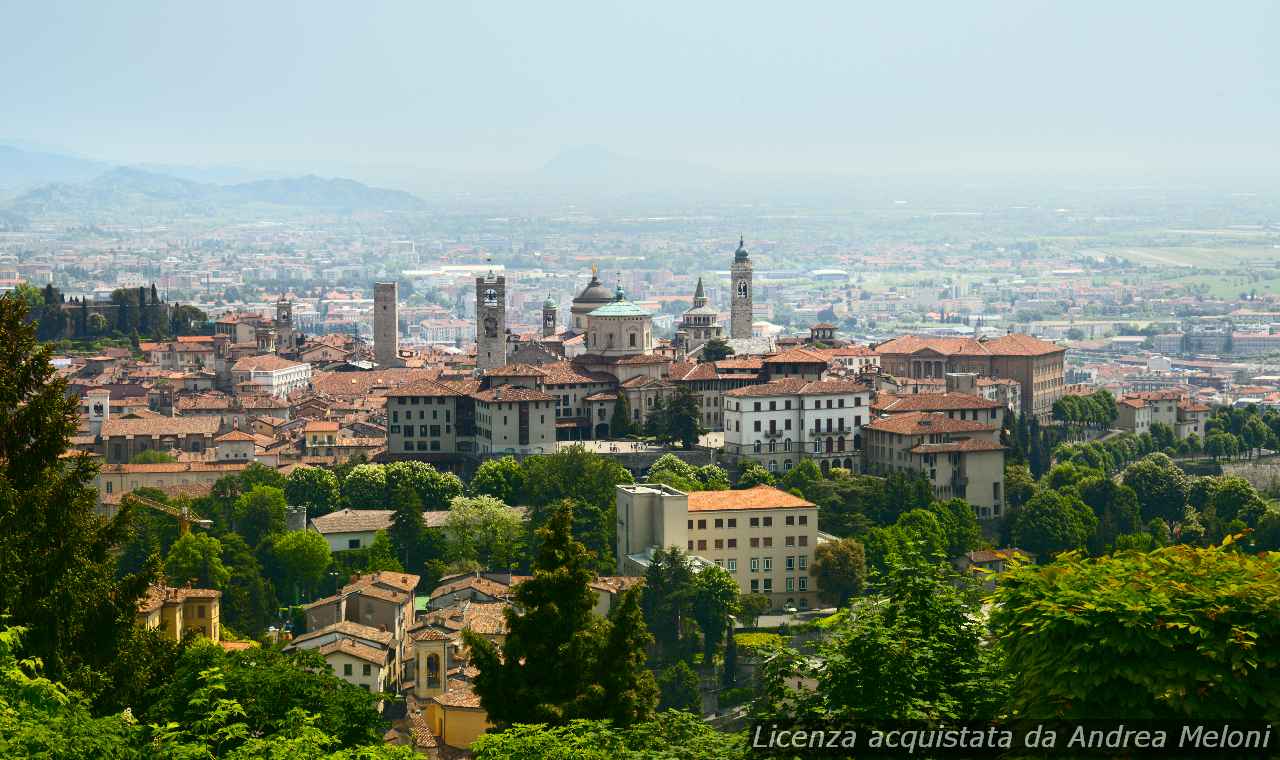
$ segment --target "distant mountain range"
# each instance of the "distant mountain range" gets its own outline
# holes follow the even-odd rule
[[[166,173],[130,167],[116,167],[85,159],[0,146],[0,178],[7,187],[30,187],[0,206],[1,218],[32,218],[51,213],[117,212],[145,208],[157,211],[215,211],[219,208],[260,204],[330,211],[409,211],[424,208],[424,201],[412,194],[397,190],[372,187],[350,179],[309,176],[265,179],[230,184],[196,181]],[[43,182],[32,187],[32,180]]]

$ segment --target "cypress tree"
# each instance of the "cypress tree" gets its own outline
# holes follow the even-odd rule
[[[133,638],[137,603],[159,572],[159,557],[153,557],[142,570],[117,579],[115,549],[128,535],[131,513],[127,503],[109,520],[96,516],[95,466],[88,455],[63,458],[79,423],[78,398],[67,394],[65,379],[58,376],[50,361],[51,347],[38,344],[34,325],[24,323],[28,307],[18,298],[4,297],[0,299],[0,618],[8,625],[25,627],[24,652],[43,661],[43,675],[97,694],[133,676],[120,670],[121,652]]]
[[[513,595],[514,606],[505,611],[508,633],[501,653],[491,641],[468,631],[463,635],[479,673],[474,686],[491,721],[503,727],[516,723],[544,723],[560,725],[577,718],[598,719],[609,717],[624,721],[643,719],[651,711],[654,693],[643,669],[643,646],[647,645],[636,598],[625,598],[611,621],[594,616],[595,596],[588,585],[594,578],[595,556],[572,537],[573,508],[563,502],[538,532],[540,541],[531,579],[518,585]]]

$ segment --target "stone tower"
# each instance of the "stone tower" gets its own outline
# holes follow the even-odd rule
[[[396,282],[374,284],[374,351],[377,364],[384,367],[393,367],[399,363],[398,348],[398,288]]]
[[[734,261],[731,268],[731,319],[730,338],[735,339],[746,339],[752,337],[753,312],[752,307],[752,265],[742,238],[734,256]]]
[[[297,339],[292,320],[292,302],[287,300],[282,293],[276,304],[275,328],[277,337],[276,342],[277,353],[292,354],[297,351]]]
[[[542,307],[542,337],[549,337],[557,334],[557,319],[558,305],[549,294]]]
[[[485,276],[476,278],[476,316],[477,370],[482,372],[486,370],[504,366],[506,362],[506,349],[505,276],[496,275],[492,269]]]

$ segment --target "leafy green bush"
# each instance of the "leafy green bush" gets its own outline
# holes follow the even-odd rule
[[[785,643],[784,637],[775,633],[759,632],[752,633],[741,633],[735,634],[735,642],[742,656],[754,656],[762,652],[782,647]]]
[[[1280,714],[1280,555],[1247,555],[1227,546],[1204,549],[1178,544],[1147,553],[1127,552],[1092,560],[1068,553],[1049,566],[1026,566],[1006,574],[996,591],[992,623],[1015,680],[1011,708],[1025,718],[1204,719],[1250,718],[1269,721]]]
[[[739,687],[737,688],[727,688],[719,692],[718,699],[718,703],[721,708],[733,707],[750,701],[754,696],[754,689],[747,687]]]

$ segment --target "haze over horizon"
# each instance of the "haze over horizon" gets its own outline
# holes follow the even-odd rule
[[[1276,9],[1256,1],[1220,7],[1133,3],[1120,6],[999,2],[868,8],[829,3],[784,9],[766,4],[586,4],[489,8],[401,3],[367,5],[228,2],[210,6],[52,2],[12,8],[0,37],[8,74],[0,84],[0,98],[11,105],[0,139],[118,163],[235,166],[258,171],[328,172],[391,180],[418,170],[497,177],[548,170],[597,146],[595,171],[607,170],[611,157],[741,175],[1090,175],[1265,176],[1279,169],[1277,84]]]

